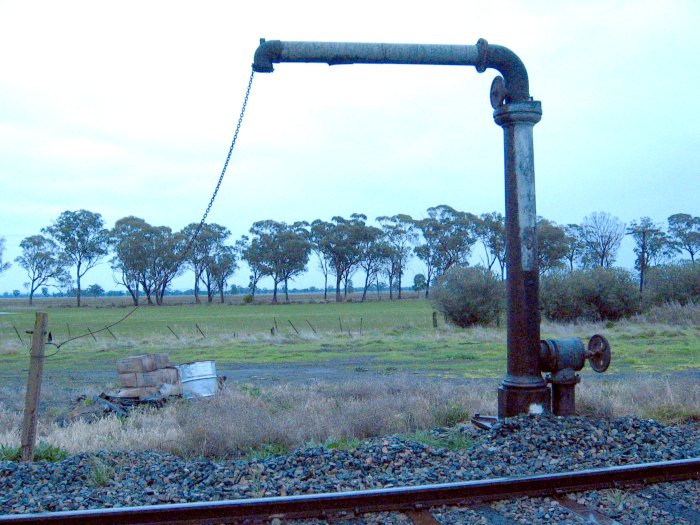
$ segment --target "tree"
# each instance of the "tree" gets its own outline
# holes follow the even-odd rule
[[[348,220],[338,216],[333,217],[323,236],[319,240],[321,250],[327,259],[330,273],[334,275],[336,280],[335,288],[336,302],[342,302],[341,291],[341,284],[345,281],[345,296],[347,296],[347,287],[348,281],[357,268],[362,256],[362,241],[366,226],[366,215],[353,213]]]
[[[687,251],[694,266],[695,262],[695,255],[700,252],[700,217],[695,217],[689,214],[679,213],[668,217],[668,228],[669,236],[673,242],[675,247],[680,251]]]
[[[212,280],[215,284],[215,288],[219,291],[221,304],[224,304],[224,292],[226,288],[228,280],[238,268],[237,260],[242,248],[239,240],[235,246],[230,246],[222,245],[218,246],[212,256],[212,262],[210,268]],[[232,288],[234,290],[235,284]]]
[[[569,224],[564,226],[565,238],[567,246],[567,250],[564,257],[568,261],[570,272],[574,272],[574,266],[575,262],[581,260],[584,249],[584,245],[581,236],[581,226],[574,224]]]
[[[564,266],[563,260],[567,253],[569,246],[564,229],[553,222],[541,217],[537,217],[537,244],[538,262],[540,274],[543,275]]]
[[[118,220],[109,234],[109,241],[114,255],[111,261],[111,267],[117,274],[114,281],[126,287],[132,298],[134,305],[139,305],[139,287],[143,290],[148,304],[162,305],[163,297],[170,283],[181,271],[181,252],[185,247],[185,237],[180,233],[174,234],[169,227],[162,226],[156,227],[137,217],[129,216]]]
[[[86,293],[91,296],[94,297],[98,297],[104,295],[105,291],[99,284],[92,284],[86,289]]]
[[[135,305],[139,304],[139,285],[143,291],[148,304],[162,305],[165,292],[172,281],[181,271],[181,253],[185,246],[185,240],[181,233],[174,234],[168,226],[151,226],[142,219],[131,216],[118,220],[110,234],[110,241],[115,255],[112,260],[112,269],[120,272],[120,281],[115,276],[115,281],[125,286],[129,292]]]
[[[0,238],[0,274],[8,269],[9,269],[10,265],[9,263],[3,263],[3,256],[5,248],[5,238],[1,237]]]
[[[416,230],[415,222],[409,215],[401,214],[388,217],[384,216],[376,218],[384,233],[384,241],[388,247],[388,251],[384,266],[386,274],[390,283],[390,299],[392,299],[392,284],[395,277],[397,283],[398,299],[401,299],[402,276],[412,253],[412,246],[417,240],[418,236]]]
[[[415,274],[413,282],[414,282],[413,286],[413,290],[417,292],[419,292],[425,289],[426,289],[427,285],[426,276],[422,274]]]
[[[318,267],[321,271],[324,277],[324,301],[327,301],[328,281],[328,276],[330,272],[331,259],[329,254],[324,251],[323,246],[323,240],[329,236],[334,224],[317,219],[311,223],[309,232],[310,234],[309,238],[311,243],[311,250],[317,257],[318,263]]]
[[[672,253],[673,248],[665,232],[648,217],[642,217],[639,222],[633,221],[627,229],[627,234],[631,236],[635,243],[634,251],[637,256],[635,262],[635,267],[639,272],[639,292],[643,294],[646,273],[649,267],[655,263],[659,262]]]
[[[108,241],[108,232],[104,227],[104,222],[100,214],[81,209],[77,211],[63,211],[53,225],[42,229],[42,232],[48,234],[60,247],[65,257],[69,259],[76,269],[76,288],[77,306],[81,306],[81,278],[107,255]]]
[[[305,270],[311,247],[303,223],[296,223],[292,225],[271,220],[255,222],[250,230],[252,241],[244,253],[245,257],[252,269],[251,261],[256,265],[255,271],[261,276],[270,276],[273,281],[273,297],[272,302],[276,304],[279,284],[284,282],[285,298],[288,302],[288,281],[300,274]]]
[[[466,265],[473,245],[477,239],[475,231],[477,219],[474,215],[458,211],[446,205],[441,205],[427,209],[428,218],[415,221],[415,225],[422,235],[424,241],[413,249],[417,255],[427,266],[427,279],[426,298],[429,294],[429,287],[435,277],[441,275],[454,265]]]
[[[597,266],[606,268],[611,267],[615,260],[621,241],[625,234],[625,225],[616,217],[604,212],[595,212],[581,220],[581,240],[584,246],[583,261],[586,266],[593,267]]]
[[[192,239],[186,258],[188,266],[192,269],[195,278],[194,283],[195,304],[201,303],[199,294],[201,282],[205,287],[207,292],[207,300],[210,304],[213,299],[213,292],[215,285],[212,273],[213,255],[222,246],[230,235],[230,231],[224,226],[216,224],[202,224],[201,229],[199,223],[192,223],[182,229],[182,234],[185,239]]]
[[[289,303],[288,286],[288,282],[303,273],[306,269],[311,249],[311,243],[309,239],[309,233],[305,228],[306,224],[301,222],[297,222],[289,226],[283,223],[284,226],[278,237],[278,245],[276,263],[275,268],[279,273],[284,284],[285,301]]]
[[[251,271],[249,279],[249,288],[252,298],[254,298],[258,283],[265,274],[264,271],[265,269],[263,264],[264,252],[263,247],[259,239],[255,238],[251,239],[244,235],[238,242],[241,247],[241,257],[248,265]]]
[[[182,272],[182,253],[185,248],[186,240],[181,233],[173,233],[169,226],[152,227],[149,237],[151,244],[151,256],[148,269],[142,281],[144,291],[147,286],[151,292],[146,292],[149,303],[151,305],[151,294],[155,295],[156,305],[162,305],[164,295],[172,281]]]
[[[23,253],[14,260],[26,271],[30,281],[24,284],[29,291],[29,305],[33,304],[34,293],[40,288],[50,283],[58,287],[64,286],[70,281],[70,277],[65,268],[69,261],[62,257],[58,246],[54,241],[41,235],[35,235],[23,239],[19,245]],[[47,292],[44,296],[48,295],[48,287]]]
[[[134,216],[129,216],[118,220],[109,235],[109,242],[114,255],[111,260],[111,267],[115,273],[114,279],[116,283],[124,286],[130,294],[134,307],[139,305],[139,286],[145,280],[153,254],[153,245],[151,241],[155,231],[152,226],[142,219]],[[150,304],[150,292],[148,295]]]
[[[491,270],[493,266],[498,261],[501,276],[501,280],[505,280],[505,219],[503,215],[497,212],[481,214],[475,224],[475,234],[484,246],[486,257],[486,267]]]
[[[360,245],[361,255],[358,264],[359,268],[365,273],[365,278],[362,297],[361,301],[365,302],[368,288],[376,279],[389,252],[389,247],[386,243],[382,241],[383,233],[381,229],[371,226],[365,226],[365,230],[361,236]]]

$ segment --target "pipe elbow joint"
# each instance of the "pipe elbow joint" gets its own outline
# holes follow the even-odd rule
[[[527,71],[521,59],[512,51],[505,47],[497,45],[490,45],[483,39],[476,45],[479,49],[480,62],[477,66],[477,70],[480,71],[488,67],[496,69],[503,75],[508,99],[508,102],[512,102],[527,101],[531,100],[529,89],[529,81]]]
[[[274,71],[273,63],[278,62],[283,48],[283,43],[279,40],[265,41],[265,39],[261,39],[260,44],[255,53],[254,57],[254,61],[252,65],[253,71],[259,73],[270,73]]]

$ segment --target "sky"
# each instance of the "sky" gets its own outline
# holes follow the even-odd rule
[[[626,223],[647,216],[662,224],[673,213],[700,215],[700,105],[692,99],[700,82],[700,3],[691,0],[649,1],[528,1],[324,2],[124,1],[120,2],[0,0],[0,199],[0,237],[7,239],[3,260],[13,262],[22,239],[49,225],[65,210],[87,209],[102,214],[107,227],[128,214],[177,230],[201,218],[226,157],[259,39],[365,42],[475,44],[480,37],[512,49],[523,61],[529,73],[531,95],[542,103],[543,118],[534,128],[537,213],[560,224],[577,223],[594,211],[606,211]],[[228,226],[235,241],[257,220],[296,221],[364,213],[370,218],[404,212],[420,219],[431,206],[443,204],[474,213],[504,211],[502,129],[493,122],[488,90],[496,71],[478,74],[473,67],[372,65],[277,64],[272,74],[256,74],[239,139],[209,221]],[[26,273],[16,263],[0,276],[0,291],[22,289]],[[116,289],[107,261],[85,275],[83,283]],[[617,263],[633,266],[632,242],[624,241]],[[314,271],[298,279],[294,286],[322,285],[320,274]],[[177,289],[192,287],[190,273],[175,282]],[[232,283],[247,284],[245,267],[233,277]],[[422,268],[415,261],[409,279]]]

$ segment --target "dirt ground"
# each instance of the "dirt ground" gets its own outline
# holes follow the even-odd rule
[[[341,383],[354,380],[374,378],[380,380],[394,373],[406,374],[402,372],[368,370],[360,364],[344,361],[337,363],[325,363],[321,365],[295,364],[255,365],[236,363],[217,363],[217,372],[219,376],[226,376],[226,385],[249,384],[262,388],[282,384],[307,384],[312,382]],[[90,397],[104,392],[115,394],[119,388],[117,370],[111,371],[102,370],[86,372],[54,371],[45,372],[42,383],[42,389],[40,411],[51,416],[60,417],[73,407],[79,395]],[[14,411],[23,411],[26,379],[26,374],[9,376],[0,372],[0,404]],[[435,371],[418,371],[411,372],[412,381],[447,381],[462,384],[473,384],[474,388],[491,389],[495,395],[501,378],[472,379],[456,378],[447,378],[435,376]],[[599,381],[623,380],[632,374],[596,374],[588,373],[581,379],[585,383],[595,383]],[[700,382],[700,370],[671,373],[671,377],[685,378],[689,376]]]

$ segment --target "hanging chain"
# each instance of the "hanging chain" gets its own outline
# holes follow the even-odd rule
[[[214,190],[203,215],[195,231],[188,241],[184,249],[176,261],[171,268],[171,271],[176,271],[177,267],[182,263],[189,252],[204,225],[219,191],[221,185],[224,177],[238,137],[247,106],[253,79],[255,72],[252,71],[248,82],[242,107],[226,159]],[[53,353],[44,357],[50,357],[57,354],[63,344],[107,330],[119,324],[124,321],[136,311],[142,305],[137,305],[117,321],[97,330],[93,330],[87,333],[76,336],[54,345],[58,349]]]
[[[214,190],[204,213],[194,233],[188,242],[180,257],[174,266],[178,267],[188,253],[204,225],[216,198],[226,172],[233,151],[236,143],[247,106],[255,71],[253,69],[249,79],[241,110],[234,133],[233,137],[226,159]]]

